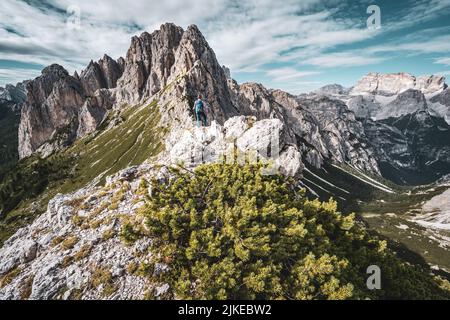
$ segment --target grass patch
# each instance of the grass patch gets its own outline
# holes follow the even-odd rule
[[[104,202],[91,213],[91,217],[95,217],[100,214],[106,209],[109,207],[110,203],[106,201]]]
[[[72,236],[61,242],[61,247],[65,250],[69,250],[73,249],[74,246],[79,242],[79,238],[75,236]]]
[[[81,289],[74,289],[70,294],[69,298],[67,299],[70,300],[81,300],[83,295],[83,290]]]
[[[66,201],[64,204],[71,207],[76,208],[81,208],[83,204],[86,199],[86,197],[79,197],[81,198],[77,198]]]
[[[98,219],[98,220],[91,221],[89,225],[90,228],[93,229],[97,229],[102,225],[104,221],[102,219]]]
[[[113,238],[116,234],[114,230],[113,229],[109,229],[105,231],[102,235],[102,239],[103,241],[107,241]]]
[[[90,244],[84,244],[80,249],[74,256],[75,261],[80,261],[88,257],[90,254],[92,250],[93,246]]]
[[[0,278],[0,288],[3,288],[9,284],[20,274],[21,270],[20,268],[16,267],[12,269]]]
[[[119,207],[119,202],[117,201],[115,202],[114,202],[107,208],[110,210],[117,210]]]
[[[103,285],[103,289],[102,294],[104,297],[108,297],[117,291],[117,287],[118,288],[116,284],[114,284],[113,278],[111,273],[108,269],[99,267],[97,267],[92,274],[91,279],[91,285],[96,288],[97,288],[102,285]]]
[[[135,262],[131,262],[127,265],[126,269],[127,273],[131,275],[135,274],[139,267],[139,264]]]
[[[58,236],[54,238],[53,238],[51,242],[51,245],[54,247],[58,245],[62,242],[63,242],[65,238],[62,236]]]
[[[72,217],[72,222],[75,226],[80,227],[83,225],[86,220],[86,218],[82,217],[77,214],[74,214]]]
[[[21,284],[20,289],[20,297],[22,300],[26,300],[31,296],[32,290],[32,286],[34,279],[34,275],[31,276],[30,276]]]
[[[63,268],[67,268],[68,266],[72,265],[74,260],[73,256],[68,255],[64,257],[61,263],[61,267]]]

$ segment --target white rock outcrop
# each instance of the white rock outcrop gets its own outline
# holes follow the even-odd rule
[[[166,284],[151,284],[147,277],[136,274],[131,267],[136,268],[142,262],[148,261],[152,254],[148,250],[150,239],[142,239],[130,246],[125,245],[119,236],[124,219],[135,219],[137,210],[145,204],[143,196],[138,195],[136,191],[142,178],[147,178],[162,173],[162,168],[158,171],[148,164],[144,164],[139,167],[133,167],[122,171],[108,179],[107,187],[87,187],[68,195],[58,195],[50,201],[46,213],[41,215],[30,225],[17,231],[11,238],[6,241],[0,251],[0,300],[21,299],[143,299],[146,293],[153,292],[157,295],[160,290],[155,290],[155,286],[166,286]],[[119,191],[122,195],[121,201],[113,206],[115,196]]]
[[[166,152],[162,154],[160,159],[162,163],[182,164],[188,167],[192,167],[208,163],[255,163],[259,161],[269,164],[272,173],[279,173],[290,176],[299,176],[303,168],[302,157],[297,147],[286,142],[284,123],[278,119],[268,119],[257,121],[255,117],[238,116],[229,119],[221,126],[214,122],[211,126],[177,130],[171,132],[166,142]]]

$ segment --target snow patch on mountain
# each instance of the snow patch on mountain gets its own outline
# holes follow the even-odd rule
[[[417,223],[427,228],[445,230],[450,231],[450,189],[441,194],[433,198],[425,203],[422,208],[422,214],[416,216],[413,220]]]

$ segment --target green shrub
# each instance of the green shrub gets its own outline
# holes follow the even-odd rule
[[[118,287],[114,282],[113,277],[111,273],[108,269],[100,267],[97,267],[93,272],[91,277],[90,282],[93,287],[97,288],[102,285],[103,286],[102,295],[104,297],[108,297],[115,293],[117,291]]]
[[[88,257],[90,254],[93,248],[93,245],[91,244],[84,244],[74,256],[75,261],[80,261]]]
[[[140,230],[135,228],[135,227],[130,220],[131,219],[125,219],[127,220],[123,221],[120,233],[120,237],[125,244],[131,244],[140,239],[142,235],[141,236]]]
[[[35,197],[40,194],[53,182],[65,179],[70,177],[70,171],[73,160],[69,157],[62,155],[57,155],[44,159],[40,158],[36,154],[19,162],[15,167],[10,170],[0,182],[0,209],[7,213],[14,209],[21,201]]]
[[[206,165],[198,167],[194,174],[172,170],[175,176],[167,185],[152,181],[153,194],[143,210],[149,235],[153,238],[151,250],[154,254],[152,263],[165,263],[170,267],[166,273],[153,274],[154,268],[148,268],[148,275],[169,283],[175,297],[187,299],[391,299],[448,298],[449,294],[440,287],[426,271],[402,262],[386,247],[386,243],[368,234],[366,230],[357,223],[354,215],[344,215],[336,211],[336,202],[322,203],[316,200],[311,201],[306,198],[303,190],[298,190],[294,184],[280,176],[265,176],[261,174],[261,166]],[[382,290],[370,291],[366,288],[367,268],[371,265],[378,265],[382,271]]]
[[[113,238],[116,234],[114,230],[115,229],[107,229],[107,230],[103,232],[102,236],[102,240],[105,241],[107,241]]]

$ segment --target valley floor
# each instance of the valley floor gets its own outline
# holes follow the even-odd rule
[[[377,231],[388,238],[404,246],[416,254],[430,265],[433,270],[450,273],[450,222],[449,218],[450,190],[445,186],[441,186],[409,195],[408,204],[409,207],[405,208],[404,212],[389,210],[389,203],[383,202],[383,200],[375,200],[379,204],[383,205],[378,208],[385,212],[367,210],[362,216],[371,228]],[[421,200],[425,194],[430,200]]]

